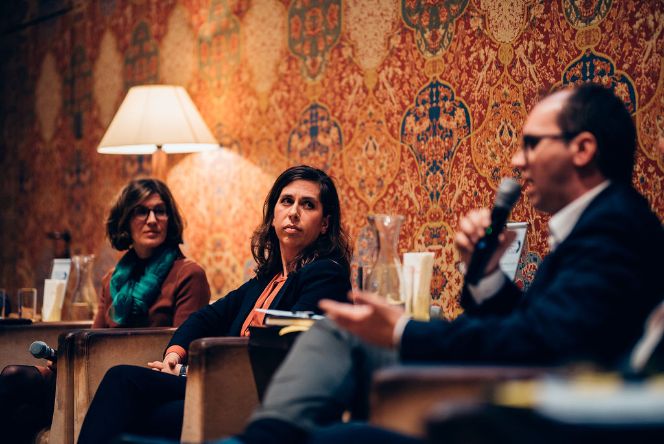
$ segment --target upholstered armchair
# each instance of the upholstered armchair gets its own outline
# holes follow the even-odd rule
[[[370,422],[374,425],[409,435],[423,437],[426,431],[425,420],[433,406],[442,400],[457,401],[481,401],[487,399],[490,390],[497,382],[533,378],[545,372],[546,368],[470,366],[407,366],[403,365],[388,368],[377,372],[374,378],[370,400]]]
[[[129,364],[145,366],[148,361],[161,360],[163,352],[174,331],[174,328],[115,329],[93,329],[63,334],[59,336],[55,409],[48,443],[59,444],[73,444],[77,440],[84,417],[96,390],[106,372],[110,367],[120,364]]]
[[[189,364],[182,437],[182,442],[189,443],[205,442],[235,434],[241,432],[251,413],[259,402],[248,350],[248,338],[228,337],[230,338],[202,338],[191,343],[189,350]]]
[[[72,444],[76,442],[87,410],[97,388],[107,370],[114,365],[125,364],[145,366],[148,361],[161,360],[163,352],[175,329],[171,328],[150,328],[146,329],[101,329],[77,331],[61,335],[58,344],[58,372],[55,407],[52,425],[47,442],[55,444]],[[192,343],[189,350],[189,366],[182,438],[183,442],[200,442],[237,433],[241,431],[250,414],[259,403],[249,359],[247,338],[202,338]]]

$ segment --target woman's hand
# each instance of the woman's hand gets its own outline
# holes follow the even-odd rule
[[[180,360],[180,356],[176,353],[171,352],[165,356],[163,361],[158,361],[148,362],[148,366],[154,370],[178,376],[181,367]]]

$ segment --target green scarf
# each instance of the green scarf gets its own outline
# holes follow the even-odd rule
[[[132,273],[140,261],[133,249],[123,256],[114,270],[110,283],[110,290],[112,301],[111,317],[118,325],[124,325],[132,318],[146,316],[150,307],[160,292],[162,284],[170,270],[179,252],[178,247],[162,247],[147,262],[143,275],[137,280],[132,277]]]

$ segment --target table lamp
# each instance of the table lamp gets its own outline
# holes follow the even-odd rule
[[[189,153],[215,150],[220,148],[218,142],[212,134],[184,87],[171,85],[142,85],[130,88],[104,135],[97,149],[98,153],[128,155],[152,155],[152,174],[159,179],[165,179],[167,160],[166,153]]]

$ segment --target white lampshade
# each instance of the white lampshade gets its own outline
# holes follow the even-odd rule
[[[167,85],[145,85],[130,88],[101,141],[96,151],[106,154],[153,154],[159,148],[166,153],[184,153],[217,150],[219,145],[204,121],[185,89],[179,86]]]

